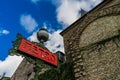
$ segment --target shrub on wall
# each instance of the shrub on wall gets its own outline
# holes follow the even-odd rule
[[[39,80],[75,80],[74,76],[73,67],[73,63],[71,62],[67,62],[65,63],[61,63],[57,68],[53,68],[44,72],[44,73],[39,75]]]

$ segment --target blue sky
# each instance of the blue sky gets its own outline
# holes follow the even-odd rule
[[[44,27],[48,29],[50,37],[48,42],[46,42],[46,47],[53,53],[59,50],[64,52],[62,37],[58,34],[67,27],[78,19],[81,15],[81,8],[87,11],[87,12],[89,11],[102,1],[103,0],[1,0],[0,3],[0,75],[1,75],[5,72],[6,72],[6,76],[12,76],[13,73],[19,64],[22,60],[22,57],[14,56],[10,56],[8,55],[8,51],[11,47],[12,49],[12,41],[16,39],[16,34],[19,33],[23,35],[28,40],[37,42],[36,33],[40,28]],[[13,66],[14,65],[16,66]]]
[[[56,15],[55,8],[55,6],[51,3],[46,1],[42,1],[38,3],[32,3],[31,1],[27,0],[2,0],[4,1],[0,1],[0,29],[1,31],[5,31],[6,29],[6,36],[5,33],[0,33],[0,45],[1,43],[0,48],[0,53],[2,53],[1,57],[0,55],[0,60],[4,60],[8,55],[7,56],[8,49],[12,47],[11,41],[16,39],[16,33],[20,33],[24,36],[27,37],[31,35],[33,30],[35,30],[40,28],[44,25],[42,24],[48,24],[48,26],[55,29],[55,30],[60,29],[63,27],[58,23],[57,23],[55,15]],[[20,18],[21,20],[21,17],[25,19],[26,18],[30,18],[35,20],[35,22],[31,23],[31,25],[32,26],[37,26],[30,29],[28,26],[24,27],[24,25],[27,21],[21,23]],[[56,27],[56,25],[59,25],[59,27]],[[25,25],[27,25],[30,24],[29,21],[28,24]],[[24,24],[22,25],[21,25],[22,23]]]

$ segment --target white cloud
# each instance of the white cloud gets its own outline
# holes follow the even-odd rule
[[[36,42],[39,42],[37,38],[37,31],[35,32],[33,32],[33,34],[27,38],[28,40]]]
[[[70,25],[72,23],[77,19],[79,18],[79,13],[78,13],[80,9],[80,7],[78,1],[70,0],[62,0],[61,4],[57,9],[57,16],[58,22],[60,22],[66,25]]]
[[[36,30],[35,29],[38,25],[34,18],[30,15],[29,14],[25,15],[27,14],[22,14],[24,15],[21,15],[20,19],[20,23],[25,29],[28,33],[34,31],[32,30]]]
[[[78,19],[79,17],[80,19],[80,14],[81,8],[87,11],[91,10],[92,8],[102,1],[103,0],[60,0],[60,2],[58,3],[60,3],[57,7],[57,11],[56,9],[57,14],[57,18],[58,22],[59,22],[64,25],[66,25],[64,27],[68,26]]]
[[[3,30],[2,33],[6,35],[10,33],[8,30]]]
[[[0,37],[2,35],[6,35],[10,33],[9,31],[4,29],[0,29]]]
[[[11,77],[15,71],[22,60],[23,58],[19,56],[8,56],[4,61],[0,61],[0,75],[4,75],[2,74],[5,73],[7,74],[4,76]]]
[[[104,0],[90,0],[90,1],[94,7],[95,6],[99,4],[99,3],[103,1]]]
[[[59,33],[63,30],[58,30],[56,31],[51,34],[50,35],[49,39],[46,43],[46,47],[51,51],[54,53],[57,51],[61,51],[64,52],[64,50],[63,39],[61,35]]]
[[[36,4],[41,0],[31,0],[32,3]]]

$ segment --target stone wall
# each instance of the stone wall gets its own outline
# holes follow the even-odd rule
[[[86,76],[86,80],[119,80],[120,78],[120,37],[117,37],[113,38],[105,42],[104,44],[94,45],[95,46],[88,49],[81,51],[81,54],[82,52],[84,58],[82,63],[83,63],[84,68],[84,72]]]
[[[99,18],[95,21],[88,25],[86,29],[83,31],[81,36],[80,37],[79,46],[82,47],[86,46],[90,44],[95,43],[100,41],[111,37],[119,34],[120,26],[120,22],[119,18],[120,20],[120,15],[110,15],[112,16],[107,16],[100,18]]]
[[[34,77],[34,70],[33,69],[34,65],[30,63],[24,58],[23,60],[15,72],[11,78],[11,80],[29,80]]]
[[[80,53],[82,57],[82,62],[76,63],[78,65],[74,66],[76,67],[81,65],[83,70],[83,75],[87,77],[84,78],[87,80],[110,80],[120,79],[120,61],[120,42],[120,15],[113,15],[115,16],[110,15],[112,16],[108,16],[101,18],[100,18],[93,22],[89,25],[87,27],[83,32],[81,36],[80,37],[79,45],[80,47]],[[75,71],[76,72],[79,70]]]
[[[73,61],[74,63],[74,69],[76,80],[119,80],[120,78],[120,67],[119,69],[120,63],[120,21],[120,1],[118,0],[105,0],[99,5],[88,13],[82,17],[61,33],[63,35],[65,48],[65,52],[67,57],[67,61]]]

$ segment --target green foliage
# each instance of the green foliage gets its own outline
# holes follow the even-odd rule
[[[39,75],[39,80],[75,80],[74,76],[73,67],[73,63],[71,62],[67,63],[63,63],[58,66],[58,68],[53,68],[49,70],[48,70],[42,74]]]
[[[10,78],[8,77],[4,77],[0,80],[10,80]]]
[[[9,55],[15,55],[19,56],[18,51],[17,51],[19,46],[22,39],[23,38],[21,34],[18,33],[16,37],[18,38],[14,41],[12,41],[12,43],[13,47],[8,51]]]

